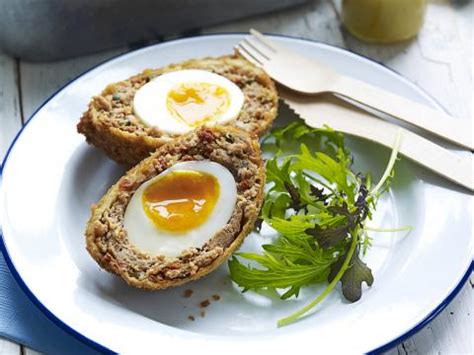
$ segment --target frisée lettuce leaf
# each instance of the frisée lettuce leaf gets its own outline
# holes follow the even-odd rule
[[[316,299],[295,313],[280,320],[277,325],[282,326],[292,323],[320,303],[340,281],[343,296],[350,302],[358,301],[362,295],[362,284],[372,285],[374,281],[372,271],[360,258],[370,246],[371,240],[365,228],[366,221],[372,218],[378,198],[389,187],[398,150],[399,137],[395,143],[389,163],[380,181],[372,188],[370,174],[354,173],[351,169],[353,158],[344,143],[344,135],[328,128],[320,129],[311,128],[300,121],[275,129],[263,139],[262,146],[264,152],[273,152],[273,157],[266,162],[267,189],[259,221],[264,222],[278,232],[279,236],[274,243],[262,245],[263,253],[235,253],[228,263],[231,279],[245,291],[264,289],[279,290],[282,299],[298,296],[302,287],[312,284],[327,282],[327,287]]]

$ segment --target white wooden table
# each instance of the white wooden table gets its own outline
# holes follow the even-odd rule
[[[341,29],[339,19],[339,1],[319,0],[294,9],[206,29],[202,33],[246,31],[252,26],[264,32],[278,33],[311,39],[343,47],[374,59],[397,71],[426,90],[452,114],[472,118],[473,80],[473,39],[474,5],[472,0],[432,0],[429,6],[425,25],[418,37],[414,41],[387,46],[377,46],[365,44],[355,39]],[[123,48],[93,55],[52,63],[30,63],[0,54],[0,162],[16,133],[40,104],[65,83],[95,64],[130,49]],[[420,332],[387,353],[391,354],[473,354],[473,299],[474,277],[472,276],[452,303],[439,316]],[[0,355],[36,354],[33,350],[0,338]]]

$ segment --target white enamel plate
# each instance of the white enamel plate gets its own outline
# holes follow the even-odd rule
[[[282,328],[276,328],[276,321],[312,300],[324,286],[307,288],[298,299],[283,301],[250,292],[243,294],[229,281],[226,264],[204,279],[182,287],[158,292],[141,291],[127,286],[122,280],[101,270],[86,252],[83,234],[90,207],[125,170],[94,148],[87,145],[75,127],[90,98],[101,91],[108,83],[124,79],[149,67],[156,67],[194,57],[228,54],[243,35],[213,35],[178,40],[149,47],[112,59],[81,76],[61,90],[38,110],[16,139],[4,161],[0,194],[0,215],[3,232],[3,251],[15,277],[30,298],[61,326],[100,350],[124,353],[143,353],[151,349],[181,353],[191,353],[200,347],[212,355],[222,350],[233,353],[289,353],[295,346],[320,352],[359,353],[386,349],[423,326],[452,299],[469,274],[473,253],[472,220],[472,197],[405,160],[398,163],[393,188],[379,204],[373,225],[379,227],[413,226],[412,233],[373,233],[374,243],[365,259],[375,274],[374,286],[365,289],[361,301],[351,304],[343,300],[339,290],[335,290],[314,312],[295,324]],[[441,108],[421,90],[395,73],[371,61],[341,49],[298,39],[275,37],[275,41],[333,66],[342,72],[433,107]],[[355,139],[348,143],[354,153],[356,170],[369,171],[379,177],[390,154],[387,149]],[[242,247],[246,250],[256,250],[270,236],[251,234]],[[206,309],[200,308],[198,304],[207,298],[212,302]],[[195,291],[190,298],[182,297],[187,287]],[[279,120],[292,119],[283,108]],[[216,294],[220,296],[219,302],[211,297]]]

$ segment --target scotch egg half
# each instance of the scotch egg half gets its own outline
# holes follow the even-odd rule
[[[120,276],[130,285],[135,287],[156,290],[180,285],[200,278],[218,268],[241,244],[253,229],[263,201],[265,178],[265,171],[258,141],[243,130],[225,126],[207,127],[203,126],[166,143],[122,176],[92,208],[85,234],[87,250],[96,262],[104,269]]]

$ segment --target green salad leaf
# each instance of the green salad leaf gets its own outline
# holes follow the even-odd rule
[[[371,286],[374,280],[371,270],[360,258],[370,246],[371,242],[365,227],[366,220],[371,219],[378,198],[388,187],[393,176],[393,168],[397,155],[399,138],[395,144],[389,163],[380,182],[372,189],[370,175],[356,174],[351,169],[353,157],[345,146],[343,135],[328,128],[320,129],[311,128],[299,120],[284,127],[276,128],[264,138],[262,145],[264,152],[273,152],[273,157],[266,162],[267,189],[257,228],[264,222],[278,232],[279,236],[274,243],[262,245],[263,253],[236,253],[229,261],[230,278],[245,291],[263,289],[279,290],[280,298],[285,299],[299,295],[301,288],[311,284],[328,282],[326,289],[313,301],[300,310],[278,322],[280,326],[293,322],[317,305],[341,282],[343,296],[353,303],[361,298],[363,282]]]
[[[362,283],[364,282],[369,286],[373,285],[374,279],[371,269],[361,260],[360,260],[358,247],[356,249],[350,261],[350,268],[347,269],[341,277],[342,291],[344,297],[351,302],[356,302],[362,297]],[[332,264],[330,268],[330,272],[328,277],[328,281],[332,281],[334,279],[341,268],[347,254],[343,254],[336,263]]]

